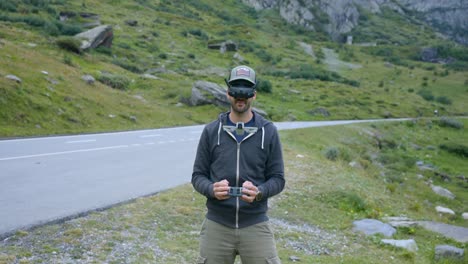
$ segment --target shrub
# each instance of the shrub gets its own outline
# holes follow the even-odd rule
[[[447,64],[443,67],[445,67],[452,70],[459,71],[467,71],[468,69],[468,62],[462,61],[455,61],[455,62]]]
[[[258,82],[257,91],[267,93],[272,93],[272,85],[270,81],[266,80],[259,80]]]
[[[188,35],[191,35],[203,40],[208,40],[209,37],[208,36],[203,30],[199,29],[191,29],[189,30],[183,31],[182,34],[183,36],[188,37]]]
[[[54,23],[47,21],[44,25],[43,27],[45,32],[49,35],[52,36],[58,36],[60,34],[60,30],[59,29]]]
[[[113,88],[121,90],[127,90],[130,84],[130,79],[125,76],[121,75],[116,75],[108,73],[103,73],[96,79],[100,82]]]
[[[11,12],[15,12],[17,11],[17,7],[15,1],[5,0],[0,2],[0,10]]]
[[[112,55],[112,49],[107,47],[102,46],[98,46],[100,47],[95,48],[95,51],[102,54],[109,55],[109,56]]]
[[[268,62],[272,61],[273,57],[272,55],[267,52],[263,49],[262,49],[255,51],[255,55],[259,58],[264,62]]]
[[[448,97],[444,96],[440,96],[436,98],[436,101],[442,104],[449,105],[453,104],[452,103],[452,102]]]
[[[56,40],[56,44],[61,48],[65,50],[73,52],[79,54],[81,53],[81,47],[80,49],[81,43],[81,41],[73,37],[61,37]]]
[[[72,58],[66,54],[64,54],[63,58],[63,62],[68,65],[71,66],[73,66]]]
[[[328,147],[325,151],[325,157],[330,160],[334,161],[338,159],[339,153],[339,152],[338,148],[334,147]]]
[[[423,90],[420,90],[416,93],[419,95],[424,99],[427,101],[433,101],[435,97],[434,96],[431,91],[426,89],[421,89]]]
[[[270,72],[269,75],[284,77],[288,76],[293,79],[321,80],[322,81],[336,82],[345,84],[350,85],[355,87],[359,87],[360,85],[359,81],[351,80],[347,79],[341,76],[337,72],[326,71],[319,68],[315,68],[311,65],[300,65],[297,67],[293,68],[289,71],[279,71]]]
[[[439,121],[439,126],[444,127],[449,127],[457,129],[462,129],[463,127],[463,123],[457,120],[448,118],[446,117],[442,117]]]
[[[131,72],[136,73],[143,73],[143,70],[137,65],[129,61],[121,59],[114,59],[112,62],[112,63],[121,67]]]
[[[81,32],[82,32],[82,28],[80,26],[74,25],[65,24],[57,21],[55,21],[55,25],[57,26],[60,31],[60,32],[62,35],[71,36],[75,35]]]
[[[353,192],[343,191],[335,191],[337,192],[332,192],[325,195],[325,202],[329,203],[334,207],[347,212],[363,212],[367,210],[367,204],[364,199],[363,199],[358,195]]]
[[[468,158],[468,146],[460,144],[454,143],[444,143],[446,144],[441,144],[439,147],[443,150],[447,151],[447,152],[455,154],[464,158]]]

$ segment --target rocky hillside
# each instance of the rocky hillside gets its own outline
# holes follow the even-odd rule
[[[423,0],[340,0],[336,1],[314,0],[303,1],[295,0],[290,1],[278,0],[243,0],[243,2],[253,7],[257,10],[268,9],[272,8],[279,9],[279,12],[284,19],[291,23],[302,26],[310,30],[317,30],[317,26],[329,33],[332,38],[339,40],[343,34],[351,34],[353,30],[360,26],[359,19],[369,13],[377,15],[381,14],[383,9],[387,8],[410,20],[414,23],[426,24],[432,27],[441,34],[465,45],[468,45],[468,2],[460,0],[446,0],[442,1],[436,0],[429,1]]]
[[[255,107],[273,121],[296,120],[350,119],[433,116],[436,109],[440,115],[466,115],[468,76],[468,48],[442,36],[463,36],[466,18],[457,14],[465,11],[465,2],[445,1],[441,2],[429,1],[294,1],[189,0],[181,1],[159,0],[53,0],[5,0],[0,2],[0,110],[0,137],[121,130],[206,123],[226,108],[224,79],[233,65],[246,64],[257,70],[261,83]],[[446,29],[438,33],[429,25],[442,26]],[[438,21],[444,17],[451,17],[442,23]]]

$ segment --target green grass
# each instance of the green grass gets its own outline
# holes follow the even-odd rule
[[[304,32],[288,25],[272,10],[257,12],[234,1],[225,1],[222,8],[219,2],[210,0],[202,1],[78,1],[66,0],[33,7],[22,4],[17,7],[30,16],[39,16],[47,20],[55,19],[51,10],[62,11],[90,12],[99,14],[101,22],[115,27],[113,45],[110,50],[89,52],[79,55],[59,48],[56,42],[61,36],[50,35],[43,28],[21,23],[7,21],[0,25],[0,75],[15,74],[23,80],[21,85],[0,77],[0,119],[4,125],[0,126],[0,136],[5,137],[123,130],[206,123],[218,112],[227,110],[212,106],[193,107],[176,105],[183,99],[190,96],[192,84],[199,79],[224,85],[223,76],[192,74],[188,70],[201,70],[212,67],[225,69],[227,75],[229,68],[240,63],[248,64],[257,70],[259,78],[271,83],[273,93],[260,93],[256,105],[266,111],[273,121],[294,120],[354,119],[368,118],[432,116],[435,108],[443,115],[466,115],[466,102],[468,98],[466,71],[446,71],[443,66],[414,61],[409,58],[419,51],[416,47],[427,45],[439,45],[444,42],[433,43],[429,28],[420,34],[419,26],[402,27],[408,22],[387,10],[382,17],[373,17],[360,27],[374,33],[376,27],[399,28],[390,38],[392,43],[412,36],[410,45],[386,45],[374,47],[345,46],[328,42],[322,32]],[[298,41],[310,43],[317,55],[322,47],[333,48],[344,60],[362,65],[361,69],[343,70],[338,73],[342,78],[360,83],[359,87],[329,81],[290,79],[302,65],[307,65],[312,71],[326,73],[328,66],[305,54]],[[92,86],[86,85],[80,78],[87,73],[98,79],[104,71],[131,81],[124,91],[117,91],[99,82]],[[209,42],[232,39],[239,44],[239,53],[246,59],[236,63],[231,52],[223,54],[206,48]],[[375,55],[374,49],[389,50],[394,54],[401,54],[401,59],[409,63],[386,66],[387,57]],[[166,73],[155,73],[160,80],[143,79],[139,73],[164,68]],[[417,92],[423,88],[429,90],[436,97],[444,100],[425,101]],[[313,113],[319,107],[328,110],[330,117]],[[137,17],[137,27],[128,26],[125,21]],[[118,5],[118,12],[108,12]],[[216,11],[229,8],[230,13]],[[66,23],[73,25],[78,21],[72,20]],[[41,71],[46,71],[50,74],[46,77]],[[284,72],[280,78],[275,72]],[[32,48],[28,43],[38,45]]]
[[[436,143],[447,141],[466,142],[468,134],[463,130],[437,126],[437,120],[421,119],[407,122],[387,122],[305,129],[281,132],[284,151],[287,185],[283,192],[270,200],[270,216],[273,220],[280,258],[286,263],[291,256],[299,257],[303,263],[373,263],[377,261],[388,263],[433,263],[435,245],[448,244],[467,250],[467,244],[457,242],[419,227],[411,228],[398,228],[395,239],[414,239],[417,243],[419,250],[413,253],[380,244],[380,236],[365,237],[361,234],[352,232],[352,221],[364,218],[381,219],[385,216],[396,216],[405,215],[415,220],[429,220],[467,227],[468,223],[460,217],[460,213],[468,211],[466,183],[455,178],[449,182],[442,182],[433,172],[420,170],[405,160],[422,160],[435,166],[437,172],[443,172],[451,176],[466,175],[468,171],[466,159],[439,149]],[[105,210],[59,224],[48,225],[20,232],[0,243],[0,263],[10,263],[22,259],[23,263],[46,263],[69,258],[77,261],[88,258],[95,262],[115,262],[192,263],[198,252],[198,232],[205,213],[205,199],[187,184],[182,186]],[[438,197],[425,182],[430,179],[453,192],[457,196],[454,200]],[[435,211],[436,204],[449,207],[457,213],[456,217],[439,216]],[[324,151],[331,146],[340,150],[336,161],[328,160]],[[397,175],[401,181],[391,190],[388,186],[388,175]],[[378,157],[384,153],[392,156],[384,166],[379,165]],[[467,260],[466,254],[462,262],[450,261],[438,263],[461,263]],[[349,166],[350,161],[358,161],[359,166]],[[383,143],[378,147],[377,134]],[[459,119],[467,127],[467,119]],[[419,179],[417,174],[422,174],[425,178]],[[387,153],[387,148],[391,148],[392,153]]]

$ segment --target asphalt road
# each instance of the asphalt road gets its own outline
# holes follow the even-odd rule
[[[72,218],[85,214],[90,211],[102,209],[140,197],[149,195],[190,182],[192,168],[198,141],[204,126],[196,126],[97,134],[0,140],[0,238],[7,236],[18,230]],[[279,130],[374,121],[372,120],[348,121],[287,122],[275,123]]]

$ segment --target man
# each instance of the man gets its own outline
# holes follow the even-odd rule
[[[268,198],[281,192],[285,185],[283,160],[280,140],[275,126],[258,114],[252,111],[252,103],[256,98],[256,89],[257,83],[255,71],[248,66],[239,66],[232,69],[229,77],[226,81],[228,87],[227,96],[231,105],[229,112],[220,114],[217,120],[206,125],[201,136],[198,147],[192,175],[192,184],[197,191],[207,197],[206,205],[208,210],[200,234],[200,255],[198,263],[213,264],[233,264],[237,255],[239,255],[243,264],[280,263],[276,248],[274,236],[267,217]]]

